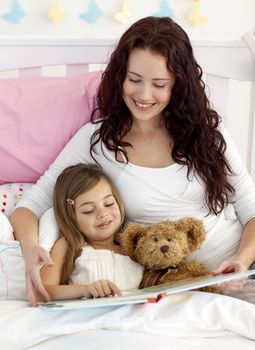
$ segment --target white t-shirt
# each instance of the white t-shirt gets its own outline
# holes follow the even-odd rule
[[[129,289],[138,289],[143,275],[143,267],[139,264],[128,257],[105,249],[95,249],[89,246],[87,246],[82,249],[82,253],[76,260],[74,269],[71,276],[71,284],[89,284],[102,279],[107,279],[114,283],[122,292]]]
[[[224,260],[229,258],[235,253],[240,241],[242,226],[255,216],[255,186],[241,160],[231,138],[222,126],[222,131],[227,143],[226,157],[235,175],[229,176],[229,181],[234,187],[236,191],[229,205],[218,215],[209,214],[204,204],[205,188],[203,183],[196,174],[191,174],[187,180],[187,167],[176,163],[163,168],[146,168],[134,165],[130,163],[126,164],[116,161],[113,153],[100,143],[97,144],[95,158],[112,180],[118,189],[123,200],[128,221],[143,223],[151,223],[166,219],[176,220],[186,216],[191,216],[203,220],[206,230],[206,240],[200,250],[192,254],[191,258],[196,258],[208,265],[209,268],[215,268]],[[53,188],[57,177],[62,170],[68,166],[79,163],[95,163],[90,154],[90,142],[91,136],[100,124],[93,124],[89,123],[82,127],[65,147],[47,171],[19,202],[17,207],[25,207],[31,209],[39,218],[52,204]]]

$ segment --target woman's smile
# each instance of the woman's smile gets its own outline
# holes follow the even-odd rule
[[[143,103],[136,101],[138,100],[133,99],[134,103],[138,109],[139,109],[144,111],[149,110],[156,104],[154,103]]]
[[[123,98],[133,118],[137,120],[149,120],[149,119],[161,117],[162,111],[168,106],[171,96],[172,88],[175,81],[175,77],[173,73],[169,71],[165,57],[157,53],[145,49],[135,48],[130,54],[128,62],[127,74],[123,84]]]

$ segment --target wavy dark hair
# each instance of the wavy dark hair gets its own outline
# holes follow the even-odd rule
[[[53,204],[56,220],[60,231],[60,235],[64,237],[67,243],[67,252],[61,273],[60,284],[69,284],[70,280],[70,276],[73,270],[76,258],[80,255],[82,247],[89,243],[84,235],[81,231],[77,222],[76,218],[74,205],[68,203],[67,199],[75,200],[80,195],[88,191],[99,183],[102,178],[110,185],[113,195],[119,207],[121,215],[121,225],[123,224],[125,216],[124,206],[120,196],[117,190],[109,178],[99,166],[91,164],[77,164],[67,167],[58,177],[54,189]],[[120,232],[116,232],[116,241]]]
[[[123,137],[130,131],[132,124],[132,118],[128,109],[123,100],[123,83],[126,77],[128,59],[131,52],[134,48],[148,49],[165,57],[168,69],[175,74],[175,83],[173,87],[170,102],[163,112],[166,127],[173,142],[172,157],[176,163],[186,165],[188,169],[188,179],[192,169],[202,179],[205,185],[206,195],[205,202],[210,213],[218,214],[229,201],[230,195],[234,194],[234,188],[229,182],[227,176],[233,173],[225,157],[226,143],[219,129],[220,118],[216,111],[211,108],[209,101],[205,92],[205,85],[202,79],[202,70],[195,59],[190,41],[185,31],[169,17],[147,17],[136,22],[123,34],[118,43],[103,74],[101,83],[99,87],[97,99],[98,108],[92,114],[92,122],[97,123],[100,116],[100,128],[92,135],[90,152],[92,156],[95,151],[95,145],[101,140],[110,151],[114,152],[117,161],[117,154],[122,153],[128,163],[128,158],[125,148],[132,145],[123,141]]]

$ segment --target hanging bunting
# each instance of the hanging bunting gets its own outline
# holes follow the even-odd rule
[[[96,23],[97,19],[101,16],[102,16],[102,12],[99,8],[95,0],[91,0],[89,6],[88,11],[83,13],[80,13],[79,18],[80,16],[80,19],[84,20],[90,23]]]
[[[174,15],[174,13],[167,0],[162,0],[161,2],[160,9],[159,11],[153,14],[153,16],[160,17],[168,16],[169,17],[173,17]]]
[[[131,16],[133,15],[131,11],[130,6],[129,0],[123,0],[122,7],[120,11],[116,13],[115,12],[114,19],[117,21],[123,24],[126,24]]]
[[[3,14],[2,17],[5,20],[13,24],[18,24],[25,15],[25,12],[21,6],[18,0],[14,0],[12,4],[12,6],[11,11]]]
[[[193,27],[197,27],[205,24],[208,22],[208,18],[204,16],[201,15],[200,6],[200,0],[192,0],[193,2],[193,8],[189,14],[188,15],[188,19]]]
[[[48,13],[48,17],[55,23],[59,22],[65,19],[67,15],[68,14],[61,10],[60,5],[60,0],[53,0],[53,1]]]

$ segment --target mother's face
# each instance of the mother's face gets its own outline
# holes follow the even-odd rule
[[[162,113],[162,112],[169,103],[173,86],[175,81],[175,77],[173,73],[168,70],[166,58],[158,53],[153,52],[147,49],[135,48],[130,54],[127,66],[127,73],[123,85],[123,98],[134,119],[141,120],[148,120],[154,118],[160,118]]]

